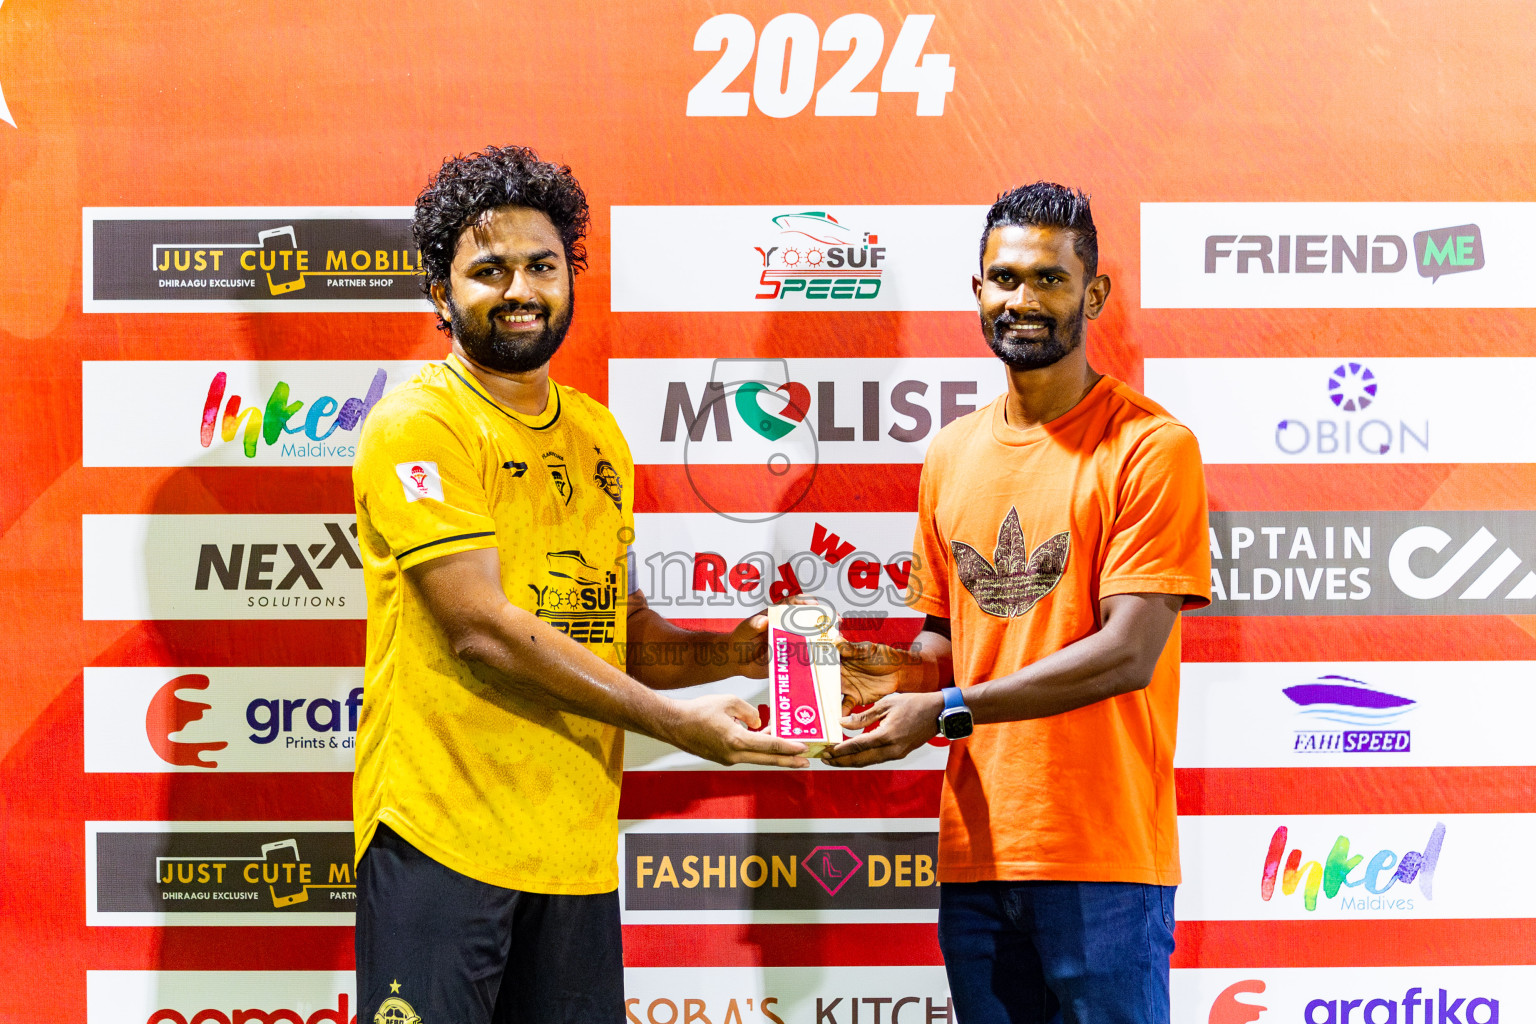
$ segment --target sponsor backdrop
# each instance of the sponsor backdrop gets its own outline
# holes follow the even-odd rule
[[[1111,302],[1088,336],[1094,365],[1143,389],[1196,430],[1208,465],[1215,602],[1186,621],[1177,773],[1185,879],[1179,895],[1173,1014],[1181,1024],[1487,1024],[1536,1014],[1536,890],[1526,863],[1536,843],[1536,441],[1526,411],[1536,378],[1533,6],[1496,0],[1465,19],[1422,4],[922,2],[519,6],[262,0],[239,7],[7,0],[0,7],[0,321],[7,431],[0,473],[4,681],[0,683],[0,1019],[165,1024],[259,1021],[352,1024],[350,785],[366,618],[348,469],[369,410],[445,347],[424,303],[409,221],[414,195],[445,154],[516,141],[571,164],[592,198],[590,261],[555,377],[609,402],[637,462],[634,578],[668,616],[719,627],[795,592],[835,602],[849,635],[906,643],[918,626],[907,605],[918,467],[936,431],[1003,392],[1004,375],[979,338],[970,286],[984,208],[1002,188],[1047,177],[1092,192]],[[935,936],[935,821],[943,743],[872,772],[724,770],[640,737],[627,746],[620,852],[631,1022],[638,1024],[930,1024],[954,1020]],[[514,61],[462,60],[486,38],[516,40]],[[763,704],[763,686],[733,679],[714,686]]]

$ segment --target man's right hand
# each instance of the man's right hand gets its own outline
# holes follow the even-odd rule
[[[681,749],[714,762],[727,765],[746,763],[798,768],[807,767],[809,762],[803,755],[806,745],[753,731],[762,724],[757,710],[739,697],[727,694],[672,701],[675,718],[668,729],[667,739]]]

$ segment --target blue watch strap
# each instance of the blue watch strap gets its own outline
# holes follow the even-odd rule
[[[966,708],[962,690],[958,687],[951,686],[946,688],[942,691],[944,700],[944,710],[947,711],[959,708]]]

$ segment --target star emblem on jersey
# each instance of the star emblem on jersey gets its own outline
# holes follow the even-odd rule
[[[971,545],[953,540],[951,546],[961,581],[983,612],[1000,617],[1015,617],[1027,612],[1060,581],[1067,564],[1070,534],[1063,532],[1050,537],[1030,553],[1014,506],[999,527],[995,552],[991,563]]]

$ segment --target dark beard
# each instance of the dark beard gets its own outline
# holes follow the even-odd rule
[[[536,303],[518,305],[504,304],[491,309],[484,320],[471,320],[455,304],[450,294],[447,298],[451,331],[454,338],[474,362],[489,369],[509,373],[520,373],[534,370],[548,362],[562,345],[574,314],[574,294],[572,294],[564,312],[558,319],[550,318],[547,309]],[[497,329],[496,316],[518,313],[538,313],[546,317],[542,331],[535,336],[525,338],[505,336]]]
[[[990,321],[982,320],[984,338],[994,354],[1012,369],[1024,371],[1037,369],[1053,365],[1081,345],[1084,333],[1084,319],[1083,306],[1080,302],[1079,309],[1064,321],[1038,314],[1016,317],[1008,311]],[[1048,328],[1048,335],[1045,340],[1038,342],[1014,339],[1000,341],[998,337],[1011,327],[1021,323],[1044,323]]]

